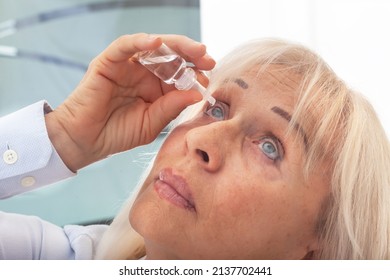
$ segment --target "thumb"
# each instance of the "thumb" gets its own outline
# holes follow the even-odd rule
[[[180,114],[185,108],[202,100],[202,95],[198,92],[194,90],[186,91],[182,91],[174,90],[157,99],[154,103],[152,103],[148,110],[149,111],[150,127],[152,132],[158,133]]]

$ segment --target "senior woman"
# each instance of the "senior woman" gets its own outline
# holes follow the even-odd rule
[[[389,142],[372,107],[362,96],[348,88],[318,55],[301,46],[277,40],[259,40],[247,43],[226,56],[212,73],[209,87],[217,101],[215,105],[203,104],[182,115],[156,156],[153,166],[148,171],[134,200],[129,201],[100,242],[99,258],[139,258],[145,254],[147,259],[390,259],[390,155]]]
[[[277,40],[261,40],[250,42],[238,48],[221,61],[211,75],[209,89],[217,100],[214,105],[202,103],[188,108],[173,125],[171,131],[139,185],[138,190],[128,201],[107,230],[93,240],[98,249],[90,257],[101,259],[372,259],[390,259],[390,192],[390,152],[388,140],[372,108],[363,97],[349,89],[317,55],[301,46]],[[129,133],[130,143],[124,141],[118,150],[125,150],[152,140],[168,121],[167,116],[159,123],[156,117],[174,111],[170,116],[176,115],[186,106],[198,100],[196,93],[172,93],[162,97],[148,90],[153,97],[140,96],[132,102],[144,109],[145,99],[156,114],[143,114],[144,123]],[[74,130],[65,117],[77,113],[77,100],[88,89],[97,90],[92,78],[99,77],[92,66],[76,93],[54,112],[49,114],[49,124],[62,124],[56,128],[64,128],[80,155],[85,154],[86,145],[81,145],[84,131]],[[69,169],[76,170],[117,150],[106,143],[78,163],[64,151],[69,145],[60,134],[48,132],[58,152]],[[201,69],[212,68],[211,62],[203,53],[190,59]],[[135,67],[134,52],[120,52],[120,58]],[[178,98],[176,108],[166,104],[173,94]],[[119,78],[114,68],[110,76],[103,76],[104,81]],[[146,40],[144,36],[136,35],[131,39],[140,44]],[[153,37],[150,48],[156,48],[162,41]],[[148,120],[158,125],[142,132],[142,128],[149,127]],[[156,83],[146,72],[139,72],[151,82]],[[117,50],[124,49],[123,40],[117,42]],[[103,89],[110,91],[112,84],[108,83]],[[123,111],[119,119],[126,120]],[[99,59],[91,65],[99,65]]]

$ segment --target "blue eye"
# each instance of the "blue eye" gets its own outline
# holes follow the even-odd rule
[[[220,104],[222,103],[217,101],[217,102],[215,105],[208,107],[207,111],[205,113],[209,116],[218,120],[224,120],[225,118],[225,110],[222,104]]]
[[[259,144],[259,147],[265,155],[269,158],[274,161],[280,159],[281,157],[278,146],[272,138],[267,137],[267,138],[261,140]]]

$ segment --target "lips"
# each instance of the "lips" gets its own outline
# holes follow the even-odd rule
[[[154,185],[155,190],[161,198],[166,200],[177,206],[188,210],[195,211],[195,205],[192,196],[191,192],[185,179],[178,175],[174,175],[171,168],[165,168],[160,171],[159,176]]]

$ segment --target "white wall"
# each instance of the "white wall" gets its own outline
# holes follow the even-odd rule
[[[390,73],[388,69],[390,64],[390,1],[385,0],[224,0],[201,0],[201,8],[202,40],[208,47],[208,52],[218,60],[234,47],[247,40],[262,37],[279,37],[302,43],[318,52],[345,81],[353,88],[364,94],[371,101],[377,112],[389,137],[390,135]]]

